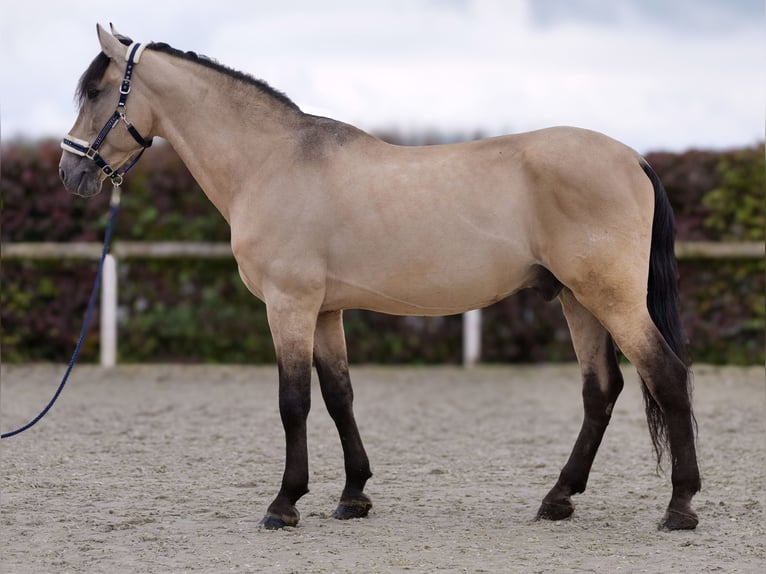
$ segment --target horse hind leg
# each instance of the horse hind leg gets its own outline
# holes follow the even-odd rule
[[[568,517],[575,511],[571,496],[585,491],[592,464],[610,419],[615,402],[623,387],[623,379],[617,361],[615,348],[610,335],[593,315],[577,301],[569,289],[564,289],[559,296],[570,330],[575,351],[582,372],[583,384],[582,394],[584,411],[584,418],[580,432],[567,462],[563,468],[555,485],[544,498],[537,514],[538,519],[560,520]]]
[[[644,393],[648,426],[659,464],[664,448],[669,446],[672,468],[672,497],[659,528],[669,530],[694,529],[699,521],[691,506],[692,497],[700,488],[700,478],[696,455],[694,419],[692,410],[689,369],[672,348],[650,314],[646,304],[646,291],[638,289],[636,281],[634,290],[626,288],[618,302],[593,292],[590,297],[583,296],[579,299],[592,311],[612,336],[617,346],[638,371]],[[680,333],[671,333],[669,327],[660,323],[674,345],[681,337]]]
[[[676,355],[646,312],[645,317],[636,319],[633,323],[641,321],[643,328],[622,333],[612,330],[620,349],[637,369],[642,381],[648,423],[659,464],[665,447],[669,447],[672,467],[671,473],[672,493],[670,502],[659,528],[669,530],[695,529],[699,520],[691,505],[691,499],[700,489],[700,478],[696,455],[694,418],[691,403],[690,378],[689,368]]]
[[[358,430],[353,411],[353,391],[350,380],[341,310],[319,314],[314,341],[314,359],[323,398],[329,413],[336,425],[340,437],[343,450],[346,481],[339,503],[332,516],[338,519],[360,518],[367,515],[372,506],[371,500],[363,491],[366,481],[372,476],[368,459]]]

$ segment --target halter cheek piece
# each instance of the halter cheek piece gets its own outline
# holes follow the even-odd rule
[[[134,66],[139,62],[141,54],[145,47],[138,43],[132,43],[126,53],[127,64],[120,90],[120,95],[116,110],[104,126],[92,144],[68,134],[61,142],[62,149],[94,161],[105,175],[110,178],[114,186],[120,186],[122,182],[122,177],[139,159],[145,150],[152,145],[152,140],[145,140],[127,118],[126,113],[126,101],[131,89],[131,79]],[[127,166],[117,170],[108,165],[98,151],[109,133],[117,125],[120,120],[124,122],[129,133],[142,148],[138,154]]]

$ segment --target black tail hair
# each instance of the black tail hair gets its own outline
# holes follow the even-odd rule
[[[647,303],[649,314],[670,348],[687,367],[686,390],[691,405],[692,384],[691,375],[688,371],[689,359],[686,347],[686,339],[681,319],[678,291],[678,272],[674,249],[676,231],[674,215],[665,190],[659,178],[652,168],[644,161],[641,166],[653,185],[655,198],[648,280]],[[662,459],[663,451],[669,446],[666,422],[661,409],[642,379],[642,388],[648,425],[659,468]]]

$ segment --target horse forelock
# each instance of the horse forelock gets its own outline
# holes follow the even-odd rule
[[[81,108],[87,96],[89,88],[99,82],[103,77],[108,67],[110,59],[101,51],[94,59],[79,80],[75,95],[75,99]],[[122,36],[118,36],[119,41],[128,47],[132,42],[129,38]]]

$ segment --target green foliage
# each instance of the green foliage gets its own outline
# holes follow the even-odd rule
[[[120,260],[119,360],[123,362],[179,361],[247,363],[274,362],[274,353],[264,307],[242,284],[234,260],[150,260]],[[731,152],[689,152],[682,154],[649,154],[647,158],[664,183],[676,213],[679,240],[764,239],[764,151],[762,147]],[[3,361],[68,361],[76,342],[97,267],[92,261],[7,261],[3,261],[0,293]],[[764,363],[764,261],[682,261],[680,267],[682,312],[695,362],[758,364]],[[54,141],[32,146],[7,146],[2,149],[2,179],[0,183],[3,241],[102,241],[106,220],[108,193],[89,200],[69,196],[59,183],[57,172],[60,150]],[[115,240],[188,241],[229,241],[229,228],[168,145],[153,147],[126,179]],[[428,318],[389,316],[361,311],[347,311],[344,318],[350,359],[356,362],[460,363],[462,326],[460,316]],[[534,292],[524,292],[487,308],[483,316],[483,360],[501,362],[574,360],[567,327],[557,302],[547,304]],[[98,356],[98,316],[82,351],[83,360],[96,361]]]
[[[172,361],[220,362],[229,363],[271,363],[275,360],[264,305],[250,294],[241,282],[234,260],[130,260],[121,263],[120,324],[120,360],[125,362]]]
[[[700,260],[696,261],[684,261],[679,265],[682,312],[685,328],[689,338],[692,357],[696,362],[727,364],[764,364],[764,334],[766,314],[764,309],[765,275],[766,270],[763,260],[738,261],[734,260],[714,262]]]
[[[763,240],[766,227],[766,165],[764,147],[747,149],[723,158],[716,167],[720,180],[719,186],[704,195],[702,203],[711,212],[705,220],[705,226],[714,231],[721,240]]]

